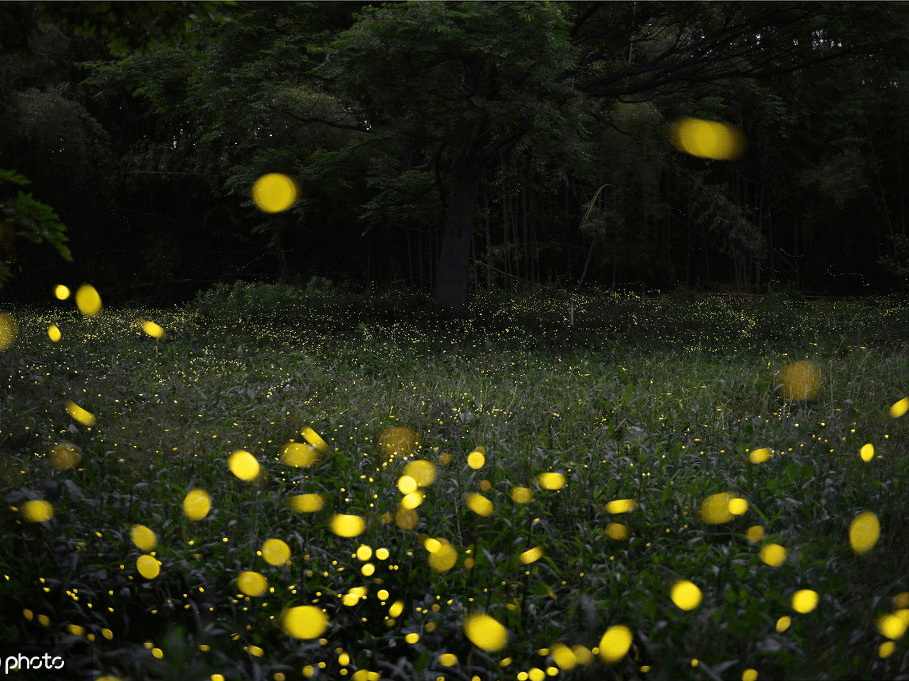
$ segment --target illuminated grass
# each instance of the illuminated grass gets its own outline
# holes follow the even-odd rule
[[[903,306],[897,300],[846,301],[831,307],[789,300],[690,299],[608,294],[478,297],[466,324],[441,324],[416,309],[399,294],[309,294],[282,287],[225,287],[180,310],[106,308],[86,317],[65,300],[46,310],[11,310],[18,336],[0,356],[3,525],[8,547],[0,557],[0,593],[4,641],[58,642],[78,656],[80,638],[93,638],[100,672],[125,679],[211,678],[342,678],[436,679],[623,678],[890,678],[906,672],[909,545],[902,529],[909,489],[907,417],[892,410],[909,392]],[[820,392],[809,402],[781,398],[774,383],[781,368],[805,359],[821,368]]]

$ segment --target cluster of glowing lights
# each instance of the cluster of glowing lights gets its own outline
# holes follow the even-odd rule
[[[437,479],[436,465],[426,460],[408,460],[396,484],[403,497],[394,522],[403,529],[414,529],[417,517],[414,509],[422,503],[426,489]],[[817,396],[821,383],[820,371],[815,363],[804,361],[788,365],[779,373],[779,393],[789,400],[810,400]],[[280,617],[280,627],[290,636],[301,639],[319,638],[329,627],[328,617],[322,609],[312,606],[289,607]],[[493,617],[482,613],[470,615],[464,620],[464,632],[473,644],[487,652],[497,652],[507,646],[508,630]],[[302,432],[305,443],[289,442],[279,450],[279,460],[289,467],[312,467],[328,449],[327,443],[309,427]],[[726,491],[706,497],[700,507],[700,518],[707,524],[727,523],[748,512],[748,502]],[[135,561],[139,575],[150,580],[159,576],[162,564],[153,554],[159,540],[153,530],[143,525],[133,525],[129,532],[132,543],[144,553]],[[881,526],[874,512],[864,511],[851,522],[848,535],[854,553],[864,555],[878,543]],[[616,664],[628,654],[633,638],[631,630],[622,624],[608,628],[595,652],[605,664]],[[409,457],[420,444],[416,433],[409,428],[394,427],[383,430],[378,439],[378,448],[392,458]],[[421,535],[431,569],[441,574],[457,565],[458,551],[446,538]],[[234,450],[228,458],[228,467],[240,481],[255,482],[262,471],[258,460],[246,450]],[[702,603],[703,591],[690,580],[678,580],[671,586],[669,598],[682,611],[692,611]],[[560,670],[568,670],[591,661],[591,653],[582,647],[555,643],[549,653]],[[879,632],[892,640],[902,637],[909,625],[909,608],[903,607],[876,619]],[[357,515],[333,514],[328,527],[338,537],[354,538],[366,531],[366,519]],[[211,510],[211,496],[197,488],[186,495],[182,506],[187,519],[202,521]],[[49,457],[53,465],[62,471],[81,465],[83,451],[71,443],[61,443],[52,448]],[[276,567],[290,564],[291,549],[283,540],[272,538],[264,542],[259,553],[267,564]],[[235,578],[240,592],[249,597],[262,597],[268,590],[268,577],[248,569]],[[31,522],[46,522],[54,517],[54,507],[45,500],[24,501],[21,514]],[[300,494],[289,497],[288,504],[293,511],[313,513],[325,507],[325,500],[320,494]],[[91,286],[84,286],[76,293],[77,308],[88,317],[101,310],[100,298]],[[812,612],[818,605],[818,593],[807,588],[792,594],[791,608],[800,615]],[[786,548],[769,542],[760,547],[760,559],[768,566],[779,567],[787,560]],[[467,494],[464,504],[480,517],[490,517],[496,505],[485,496],[476,492]],[[548,472],[536,476],[538,488],[556,491],[567,485],[562,473]],[[604,505],[607,514],[625,514],[638,508],[636,499],[616,499]],[[94,415],[70,401],[65,408],[74,420],[91,427],[96,421]],[[0,351],[7,336],[15,340],[16,326],[11,316],[0,312]],[[368,596],[366,587],[352,587],[342,597],[342,604],[352,607]],[[363,576],[372,575],[372,548],[361,544],[355,555],[363,564]],[[509,493],[514,504],[530,504],[534,496],[531,488],[515,486]],[[520,563],[527,566],[541,559],[546,549],[537,545],[517,555]],[[486,465],[486,450],[478,446],[467,456],[467,465],[476,471]],[[631,532],[624,524],[609,522],[605,528],[609,538],[626,540]],[[754,464],[766,462],[773,456],[769,447],[752,450],[747,460]],[[899,418],[909,410],[909,397],[890,406],[890,417]],[[140,324],[147,335],[160,339],[165,331],[157,324],[142,320]],[[870,443],[861,447],[860,456],[865,463],[874,459],[874,447]],[[756,525],[747,532],[748,541],[760,542],[764,530]],[[449,667],[459,663],[455,654],[441,654],[438,662]],[[397,600],[388,610],[392,619],[400,616],[404,604]],[[54,342],[60,339],[59,329],[51,325],[48,334]],[[748,669],[741,678],[757,679],[756,671]],[[388,558],[388,549],[378,549],[377,558]],[[788,627],[789,617],[779,619],[778,627]],[[367,679],[372,671],[354,674]]]

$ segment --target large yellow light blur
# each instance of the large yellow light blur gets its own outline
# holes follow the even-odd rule
[[[613,664],[621,660],[627,653],[630,648],[632,640],[632,634],[629,628],[623,625],[617,625],[609,628],[603,635],[599,644],[599,655],[602,661],[608,664]]]
[[[94,426],[96,422],[96,417],[92,414],[83,408],[71,401],[65,406],[67,411],[73,419],[89,427]]]
[[[281,617],[281,628],[290,636],[301,639],[310,639],[317,638],[323,634],[328,626],[328,617],[323,611],[314,606],[297,606],[287,610]]]
[[[491,652],[495,652],[505,647],[508,637],[508,631],[503,625],[489,615],[480,613],[468,616],[464,623],[465,633],[470,641],[479,648]]]
[[[265,213],[276,213],[286,210],[291,207],[298,195],[298,190],[295,182],[288,176],[278,173],[270,173],[259,178],[254,184],[252,190],[252,198],[257,207]]]
[[[747,141],[743,132],[738,128],[729,124],[688,117],[676,120],[670,125],[669,132],[670,139],[674,146],[681,151],[696,157],[717,160],[735,160],[743,154],[747,146]]]
[[[149,528],[140,524],[136,524],[131,527],[130,534],[131,541],[140,549],[148,553],[154,550],[157,545],[157,538],[154,532]]]
[[[329,520],[329,529],[335,534],[339,536],[348,538],[357,536],[365,530],[366,525],[365,520],[361,517],[356,515],[340,514],[336,514]]]
[[[6,350],[14,343],[18,333],[18,326],[14,318],[9,314],[4,312],[0,312],[0,351]]]
[[[97,291],[93,286],[87,284],[81,286],[77,291],[75,297],[76,304],[81,313],[87,316],[92,316],[97,314],[101,310],[102,306],[101,298]]]
[[[240,479],[248,482],[256,479],[260,471],[260,465],[253,455],[247,451],[243,450],[236,450],[228,457],[228,465],[232,473]]]
[[[184,499],[183,506],[184,513],[190,520],[197,521],[201,520],[209,513],[211,506],[211,497],[206,491],[197,488],[190,491]]]
[[[698,586],[687,580],[679,580],[672,586],[670,597],[674,604],[681,609],[687,611],[693,610],[701,603],[702,597],[702,592]]]
[[[816,363],[805,360],[787,364],[779,373],[777,390],[784,398],[792,400],[812,400],[818,395],[822,381],[820,369]]]
[[[880,534],[880,524],[877,515],[870,511],[865,511],[857,516],[852,522],[849,529],[849,538],[851,547],[856,554],[863,554],[871,550],[877,542]]]

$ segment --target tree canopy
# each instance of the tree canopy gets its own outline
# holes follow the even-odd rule
[[[359,284],[404,282],[433,291],[441,314],[463,316],[470,287],[523,284],[706,285],[758,290],[777,284],[834,292],[902,288],[909,268],[909,248],[903,216],[905,135],[899,133],[906,51],[907,5],[900,3],[580,3],[424,3],[140,4],[135,8],[21,3],[2,7],[6,29],[0,33],[0,119],[10,133],[0,143],[1,164],[32,182],[33,200],[54,207],[43,228],[21,217],[17,233],[48,242],[74,263],[40,257],[37,244],[20,248],[16,256],[20,296],[52,276],[91,279],[129,294],[179,296],[222,279],[327,277]],[[672,122],[686,116],[735,126],[748,140],[747,152],[733,161],[685,155],[669,141]],[[260,213],[249,196],[256,177],[276,171],[294,178],[300,194],[289,212]],[[16,210],[8,181],[3,206],[9,222]]]

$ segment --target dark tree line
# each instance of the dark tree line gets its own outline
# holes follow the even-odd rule
[[[558,285],[728,286],[753,291],[781,285],[834,293],[903,289],[909,270],[905,196],[906,41],[909,7],[902,3],[581,3],[238,3],[18,3],[0,4],[0,169],[4,273],[12,274],[3,295],[42,299],[50,282],[87,280],[123,299],[178,299],[216,281],[259,278],[306,281],[317,275],[358,284],[408,283],[433,291],[442,313],[459,315],[470,287],[502,287],[529,282]],[[666,129],[680,115],[725,121],[745,131],[749,149],[736,161],[710,161],[681,154],[669,141]],[[257,176],[278,171],[296,178],[301,192],[291,211],[263,214],[252,205],[250,189]]]

